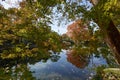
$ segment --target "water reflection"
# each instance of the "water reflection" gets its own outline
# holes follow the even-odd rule
[[[32,73],[35,78],[36,76],[36,79],[45,80],[53,80],[51,79],[58,80],[87,80],[91,74],[91,73],[94,74],[95,74],[95,69],[94,71],[93,66],[94,68],[100,65],[107,65],[105,58],[104,60],[102,56],[98,57],[92,56],[93,57],[85,56],[87,57],[80,55],[75,55],[77,54],[73,52],[75,51],[69,50],[64,50],[59,54],[60,58],[57,62],[52,62],[52,60],[50,59],[45,63],[41,62],[41,61],[34,64],[29,64],[28,66],[30,67],[30,71],[32,72],[34,73]],[[83,57],[84,57],[84,59],[80,58]]]
[[[89,54],[88,56],[82,55],[78,53],[77,52],[77,51],[72,49],[72,50],[67,51],[67,61],[71,63],[77,67],[80,68],[84,68],[88,65],[89,61]]]
[[[102,54],[95,56],[97,55],[93,53],[89,54],[80,53],[78,49],[77,52],[75,48],[71,48],[73,49],[63,50],[57,54],[57,52],[49,51],[51,54],[46,58],[40,58],[40,55],[35,58],[18,59],[14,60],[0,60],[0,80],[8,80],[10,79],[15,80],[19,79],[20,80],[54,80],[86,80],[90,78],[95,74],[96,74],[96,68],[101,66],[105,66],[109,67],[111,64],[109,66],[109,60],[110,62],[111,58],[109,58],[108,59],[106,55],[102,55]],[[111,62],[115,64],[115,62],[113,61]],[[110,57],[110,55],[108,56]]]
[[[25,80],[23,79],[30,80],[35,80],[35,77],[32,76],[31,71],[29,71],[29,69],[27,65],[25,64],[19,64],[15,65],[11,67],[8,66],[4,67],[0,67],[0,80]]]

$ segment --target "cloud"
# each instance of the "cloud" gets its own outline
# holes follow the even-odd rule
[[[18,8],[19,7],[19,3],[23,1],[21,0],[7,0],[3,1],[0,1],[0,3],[5,9],[14,8]]]

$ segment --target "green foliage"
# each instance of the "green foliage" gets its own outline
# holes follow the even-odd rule
[[[103,69],[107,68],[106,67],[105,65],[101,66],[100,66],[96,68],[97,73],[96,74],[93,78],[92,80],[102,80],[103,78],[102,77],[103,73]]]
[[[50,18],[49,16],[53,13],[52,12],[53,7],[56,7],[59,12],[63,13],[63,17],[64,15],[67,19],[71,19],[74,20],[82,17],[82,19],[88,21],[95,20],[102,25],[103,20],[105,21],[106,19],[106,25],[107,23],[107,18],[109,19],[111,16],[114,20],[114,15],[118,15],[117,14],[119,7],[118,3],[117,5],[118,0],[113,1],[111,0],[102,0],[95,6],[88,10],[87,5],[83,4],[79,4],[83,2],[80,0],[79,1],[79,2],[74,1],[58,0],[48,0],[50,1],[44,0],[46,1],[39,0],[33,1],[35,0],[27,0],[20,3],[21,8],[18,9],[14,8],[13,8],[6,10],[2,7],[0,7],[1,8],[0,13],[1,20],[0,21],[0,45],[2,46],[2,50],[0,51],[4,54],[1,54],[1,57],[5,56],[8,58],[17,57],[20,56],[24,57],[29,54],[29,56],[40,51],[50,51],[48,50],[60,51],[62,46],[63,46],[61,43],[61,37],[56,33],[51,31],[49,24],[51,23]],[[104,35],[96,32],[95,33],[91,39],[91,41],[96,42],[95,37],[100,38],[102,37],[98,37]],[[96,50],[98,49],[94,48],[91,47],[84,51],[92,50]],[[94,44],[90,42],[90,43],[93,47],[95,44]],[[103,28],[107,27],[104,24]],[[114,8],[116,10],[113,12]],[[30,47],[34,45],[34,47]],[[81,49],[80,49],[81,51],[83,50]],[[35,48],[35,52],[34,50]]]
[[[27,80],[35,80],[35,79],[32,75],[30,71],[28,70],[27,66],[23,64],[24,65],[20,64],[19,64],[15,66],[13,70],[11,67],[8,67],[0,68],[0,73],[1,71],[0,75],[0,79],[3,80],[8,80],[9,79],[14,80],[18,79],[22,80],[26,79]]]
[[[114,23],[119,24],[120,19],[118,19],[120,11],[119,12],[120,7],[118,4],[119,0],[100,0],[99,4],[89,9],[88,9],[86,5],[82,3],[82,0],[78,0],[78,2],[77,2],[73,0],[27,0],[20,3],[20,7],[19,9],[13,8],[7,10],[0,6],[0,60],[3,61],[2,68],[0,68],[0,79],[2,80],[6,80],[11,79],[15,80],[17,79],[24,80],[24,78],[27,80],[33,80],[35,79],[32,75],[27,66],[26,67],[27,62],[29,62],[33,64],[36,62],[41,60],[45,62],[46,62],[50,57],[52,61],[57,61],[56,59],[52,59],[51,57],[51,53],[48,51],[52,50],[54,52],[60,52],[63,47],[64,49],[64,44],[62,41],[63,39],[70,40],[68,37],[61,38],[61,37],[58,33],[51,31],[49,24],[51,24],[50,15],[52,14],[53,8],[57,8],[57,12],[59,11],[61,14],[69,20],[75,20],[81,18],[86,22],[93,21],[93,20],[99,23],[96,24],[102,24],[103,22],[107,23],[101,28],[106,28],[109,20],[111,18],[116,22]],[[106,58],[107,62],[110,66],[114,67],[113,64],[115,63],[114,58],[110,58],[112,57],[107,54],[110,53],[107,46],[105,49],[104,46],[106,46],[103,41],[103,34],[100,33],[100,30],[94,32],[92,25],[89,29],[89,31],[91,27],[92,32],[92,36],[89,41],[82,41],[80,38],[81,42],[76,46],[72,47],[72,48],[75,52],[79,60],[79,57],[86,59],[86,63],[88,61],[90,56],[93,54],[98,57],[101,56],[98,54],[103,53],[102,56]],[[97,74],[94,78],[94,80],[101,80],[101,78],[102,70],[107,66],[101,66],[96,69],[97,73]],[[16,65],[14,69],[13,70],[13,65]],[[84,31],[83,34],[87,35]],[[19,78],[15,77],[19,75]],[[11,67],[6,67],[6,66],[10,66]]]
[[[49,25],[51,22],[50,23],[50,18],[48,17],[52,12],[51,13],[52,7],[53,7],[59,3],[61,3],[61,1],[57,0],[44,1],[38,0],[36,1],[28,0],[20,3],[21,8],[17,9],[16,8],[12,8],[7,10],[2,7],[0,7],[1,8],[0,13],[1,17],[0,22],[0,44],[2,48],[0,51],[1,51],[0,57],[3,59],[13,59],[19,57],[23,58],[28,57],[34,57],[39,54],[36,53],[43,53],[47,54],[50,52],[48,52],[49,50],[60,51],[62,46],[60,43],[60,36],[56,33],[52,31],[51,30]],[[41,52],[44,51],[46,52]]]

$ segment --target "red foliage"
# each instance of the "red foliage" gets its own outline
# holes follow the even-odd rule
[[[79,68],[83,68],[88,64],[87,57],[83,56],[76,52],[78,51],[75,50],[69,50],[67,53],[67,61],[68,61],[74,65]]]
[[[66,35],[70,38],[75,42],[77,42],[83,40],[89,40],[90,38],[90,34],[88,28],[86,24],[82,24],[84,23],[80,20],[78,20],[74,22],[67,27],[67,31]]]

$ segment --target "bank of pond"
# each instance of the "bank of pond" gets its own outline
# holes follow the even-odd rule
[[[93,46],[86,47],[85,45],[77,46],[74,45],[69,47],[65,49],[61,49],[60,51],[56,52],[52,50],[44,51],[47,49],[42,49],[38,52],[34,53],[28,53],[27,54],[23,56],[19,56],[11,58],[11,57],[9,58],[8,56],[14,56],[11,54],[1,56],[5,53],[1,53],[0,64],[0,80],[10,80],[8,79],[15,80],[55,80],[100,80],[104,79],[105,80],[107,78],[108,80],[112,80],[112,78],[109,79],[109,76],[104,76],[110,73],[111,74],[110,70],[104,70],[107,69],[111,68],[114,69],[115,68],[119,69],[119,65],[117,64],[113,55],[108,47],[104,44],[103,45],[97,46],[91,47]],[[115,75],[118,74],[120,73],[115,73]],[[113,73],[114,75],[114,71],[112,71]],[[32,54],[32,56],[28,56],[31,55]],[[119,77],[118,75],[117,78]],[[27,52],[29,52],[28,50]]]

